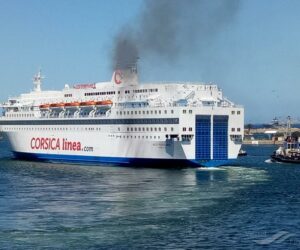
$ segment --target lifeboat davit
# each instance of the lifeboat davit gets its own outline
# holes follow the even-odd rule
[[[105,105],[111,105],[114,103],[110,100],[105,100],[103,101],[98,101],[97,100],[96,105],[102,106],[103,105],[107,106]]]
[[[84,102],[80,102],[80,106],[93,106],[97,103],[94,101],[86,101]]]
[[[38,107],[41,109],[48,109],[50,106],[50,104],[43,104]]]
[[[80,106],[80,103],[78,102],[73,102],[69,103],[65,103],[65,107],[68,108],[74,108],[75,106],[75,108]]]
[[[54,104],[50,104],[50,108],[63,108],[65,105],[65,103],[52,103]]]

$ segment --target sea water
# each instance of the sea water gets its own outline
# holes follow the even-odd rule
[[[8,149],[7,141],[0,141],[0,249],[173,249],[266,249],[300,249],[300,165],[268,163],[269,155],[275,150],[275,146],[246,146],[248,156],[242,158],[233,166],[228,166],[215,169],[197,169],[193,168],[179,169],[175,165],[170,168],[161,169],[137,167],[124,167],[109,165],[89,166],[33,162],[14,160]]]

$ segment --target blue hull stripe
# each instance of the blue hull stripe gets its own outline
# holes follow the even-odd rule
[[[207,161],[191,160],[181,160],[165,159],[143,158],[136,158],[114,157],[106,157],[88,156],[72,155],[50,154],[25,153],[21,152],[13,152],[16,158],[29,160],[48,161],[60,162],[81,163],[95,164],[99,163],[118,164],[126,165],[130,164],[134,166],[137,165],[141,166],[160,167],[168,167],[172,168],[181,167],[197,167],[201,166],[210,167],[215,167],[223,165],[227,165],[232,161],[228,160],[211,160]]]

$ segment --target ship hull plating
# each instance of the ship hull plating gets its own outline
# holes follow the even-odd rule
[[[7,138],[10,143],[11,149],[17,159],[45,161],[96,164],[106,163],[111,164],[153,167],[169,167],[173,168],[180,167],[197,167],[201,166],[212,167],[229,164],[232,161],[227,158],[219,159],[211,159],[208,157],[201,158],[195,152],[195,145],[199,143],[196,138],[183,142],[175,138],[154,139],[154,136],[147,136],[147,139],[141,140],[137,135],[127,135],[104,133],[91,129],[83,134],[79,133],[74,133],[72,130],[63,132],[61,130],[53,132],[45,132],[42,128],[41,131],[11,132],[6,133]],[[235,152],[239,150],[239,146],[236,146]]]
[[[104,166],[106,165],[111,166],[112,164],[118,166],[143,167],[160,168],[176,168],[197,167],[201,166],[208,167],[217,167],[231,164],[235,160],[210,160],[204,161],[187,160],[179,159],[175,160],[165,159],[141,158],[132,158],[110,157],[98,157],[84,156],[72,155],[68,155],[40,154],[30,153],[12,152],[17,159],[33,161],[49,162],[58,163],[56,162],[65,163],[77,164],[90,165],[99,165]]]

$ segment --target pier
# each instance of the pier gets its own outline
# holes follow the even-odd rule
[[[290,128],[288,132],[286,127],[279,127],[277,128],[256,128],[251,129],[245,128],[243,144],[250,145],[256,145],[260,144],[271,145],[275,145],[282,144],[283,141],[287,132],[292,134],[296,132],[298,132],[300,136],[300,129],[298,128]]]

